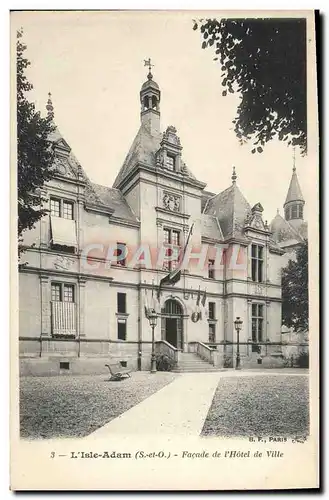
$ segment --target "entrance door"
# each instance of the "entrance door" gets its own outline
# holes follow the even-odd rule
[[[177,347],[177,318],[167,318],[165,319],[166,323],[166,341],[168,342],[175,347]]]

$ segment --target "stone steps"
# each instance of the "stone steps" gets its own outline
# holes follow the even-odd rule
[[[181,353],[179,362],[177,367],[172,371],[178,373],[192,373],[201,372],[199,373],[206,372],[216,372],[220,370],[201,358],[197,355],[193,353]]]

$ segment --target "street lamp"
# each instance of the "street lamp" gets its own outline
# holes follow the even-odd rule
[[[154,309],[151,309],[148,314],[148,317],[150,325],[152,329],[152,343],[151,364],[151,373],[156,373],[156,362],[155,347],[154,330],[157,323],[157,315]]]
[[[239,318],[241,317],[236,317],[236,321],[235,319],[234,324],[237,334],[237,343],[236,362],[236,370],[240,370],[241,368],[240,362],[239,337],[240,329],[241,331],[243,321]]]

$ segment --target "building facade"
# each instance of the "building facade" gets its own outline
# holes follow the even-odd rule
[[[238,316],[243,322],[239,340],[242,366],[253,366],[260,357],[270,363],[281,349],[274,344],[281,342],[281,271],[283,250],[273,238],[269,227],[262,217],[263,207],[259,202],[252,208],[239,189],[234,167],[230,186],[219,194],[205,191],[206,184],[195,177],[184,162],[180,140],[174,127],[169,125],[162,134],[160,124],[160,90],[150,71],[140,91],[141,121],[140,127],[112,187],[97,185],[89,179],[57,127],[50,138],[54,152],[54,177],[45,187],[42,193],[48,213],[32,230],[25,233],[24,243],[26,250],[21,258],[19,290],[19,339],[22,374],[101,373],[109,359],[124,360],[133,369],[149,369],[153,333],[144,307],[151,303],[157,313],[155,336],[157,352],[179,353],[210,348],[216,352],[216,366],[233,367],[236,351],[237,334],[233,322]],[[180,270],[174,284],[160,280],[175,273]],[[51,99],[46,107],[53,116]]]

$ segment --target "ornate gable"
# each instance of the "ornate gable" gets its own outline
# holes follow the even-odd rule
[[[245,222],[245,230],[252,229],[263,231],[268,231],[269,229],[266,222],[265,224],[262,217],[263,208],[261,204],[259,203],[258,203],[252,207],[251,211],[248,215]]]

